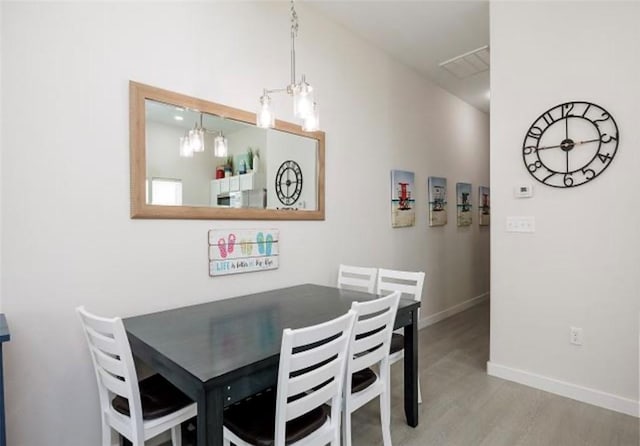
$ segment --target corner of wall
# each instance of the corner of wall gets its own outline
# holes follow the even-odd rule
[[[4,114],[2,109],[4,103],[2,99],[3,97],[2,66],[2,50],[3,46],[2,31],[4,28],[3,23],[3,16],[4,2],[0,2],[0,313],[2,310],[2,301],[3,279],[2,255],[3,251],[2,246],[3,233],[2,228],[2,220],[3,222],[2,213],[2,178],[5,178],[2,174],[3,142],[3,127],[2,118]]]

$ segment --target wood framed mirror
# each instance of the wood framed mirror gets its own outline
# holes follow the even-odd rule
[[[277,120],[274,129],[257,128],[254,113],[130,81],[130,159],[131,181],[131,218],[166,219],[254,219],[277,220],[324,220],[324,184],[325,132],[304,132],[299,125]],[[215,156],[214,144],[226,142],[227,156]],[[195,128],[199,130],[194,140],[189,138],[189,131]]]

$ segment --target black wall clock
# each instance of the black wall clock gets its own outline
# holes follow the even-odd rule
[[[618,149],[619,134],[617,125],[613,117],[602,107],[588,102],[576,101],[561,104],[551,108],[536,119],[528,130],[523,143],[523,160],[528,171],[535,179],[548,186],[560,188],[576,187],[592,180],[603,172],[611,163]]]
[[[287,160],[281,164],[276,174],[275,185],[276,193],[279,200],[283,205],[290,206],[294,205],[299,198],[302,190],[303,179],[301,169],[298,163],[292,160]]]

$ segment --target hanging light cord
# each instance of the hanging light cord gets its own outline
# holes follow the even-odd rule
[[[294,0],[291,0],[291,5],[290,9],[291,13],[291,86],[295,86],[296,82],[296,75],[295,68],[296,64],[295,49],[295,38],[297,37],[298,29],[298,17],[296,11],[295,12]]]

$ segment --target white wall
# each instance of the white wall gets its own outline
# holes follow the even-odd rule
[[[640,212],[636,203],[640,180],[637,169],[640,164],[639,87],[637,76],[640,65],[639,40],[640,4],[608,2],[545,2],[525,3],[493,2],[491,6],[491,182],[493,221],[491,244],[491,373],[628,413],[637,413],[638,387],[638,322],[640,278]],[[606,171],[590,183],[573,189],[559,190],[542,185],[529,176],[522,161],[521,147],[525,133],[535,119],[551,106],[572,100],[585,100],[601,105],[613,115],[620,130],[620,143],[616,157]],[[511,215],[535,216],[537,231],[533,234],[505,233],[505,218]],[[523,182],[535,183],[535,197],[521,200],[513,198],[513,187]],[[578,347],[569,344],[569,326],[583,327],[585,345]]]
[[[3,21],[3,11],[4,9],[3,2],[0,2],[0,104],[3,104],[3,98],[2,77],[3,67],[2,62],[3,56],[3,41],[1,29],[1,25]],[[3,146],[3,113],[0,107],[0,173],[2,170]],[[0,234],[2,234],[2,181],[0,181]],[[0,284],[2,284],[2,239],[0,236]],[[0,286],[0,311],[2,311],[2,286]]]
[[[427,228],[426,183],[428,174],[479,185],[488,182],[488,116],[422,79],[381,52],[301,4],[298,64],[321,95],[322,127],[326,132],[326,221],[307,222],[262,222],[130,220],[129,215],[128,83],[130,79],[247,110],[255,110],[261,90],[286,84],[289,74],[289,19],[287,2],[163,3],[19,3],[3,3],[2,113],[4,118],[2,178],[3,307],[11,324],[12,340],[5,349],[9,444],[21,446],[87,446],[99,443],[99,416],[94,378],[74,308],[81,303],[99,314],[127,316],[305,282],[334,284],[338,262],[426,271],[423,318],[488,291],[488,232],[474,226],[458,230],[451,222],[444,228]],[[281,269],[233,277],[209,278],[206,272],[206,233],[210,228],[279,228],[281,236]],[[389,171],[396,168],[416,171],[417,225],[411,228],[391,229]],[[282,119],[292,121],[289,101],[279,97],[275,103]],[[448,211],[453,212],[453,194],[450,190]]]

